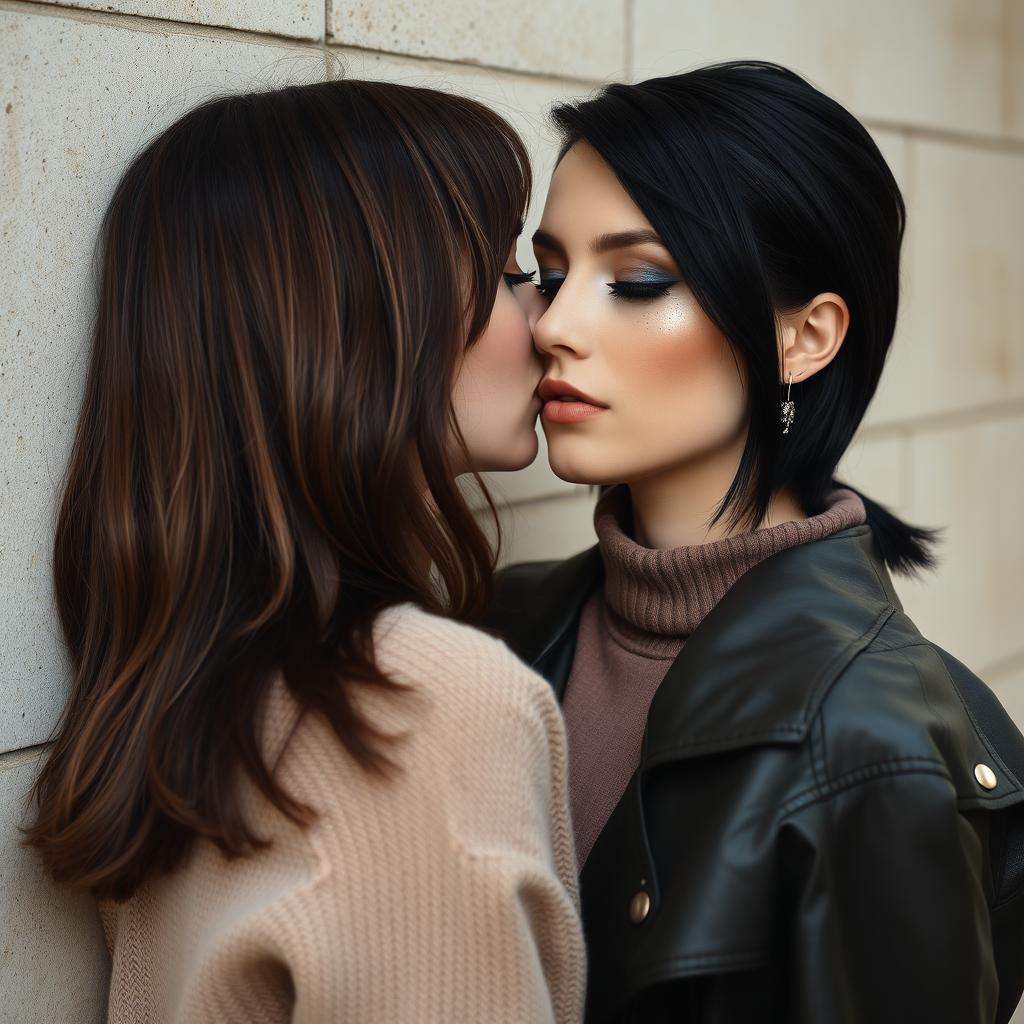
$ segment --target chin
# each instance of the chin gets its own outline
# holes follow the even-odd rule
[[[521,469],[525,468],[533,463],[537,456],[539,451],[539,440],[535,430],[532,426],[523,442],[521,457],[513,468],[517,469]]]
[[[571,460],[560,460],[551,454],[549,449],[549,464],[552,471],[558,478],[568,483],[592,485],[603,485],[613,482],[608,478],[608,474],[595,468],[583,466]]]
[[[587,458],[578,445],[570,443],[566,444],[567,438],[553,439],[550,433],[545,432],[548,439],[548,462],[553,473],[562,480],[569,483],[592,485],[603,485],[618,482],[610,471],[611,467],[599,459]]]
[[[539,442],[535,431],[531,429],[511,438],[498,450],[490,453],[485,457],[477,460],[477,470],[481,472],[506,472],[524,469],[533,463],[539,451]]]

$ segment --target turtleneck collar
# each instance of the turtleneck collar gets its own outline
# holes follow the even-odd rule
[[[639,653],[654,657],[668,657],[696,628],[740,576],[762,561],[786,549],[818,540],[866,521],[864,502],[853,492],[842,488],[830,494],[828,507],[818,515],[755,530],[711,542],[670,549],[649,549],[632,540],[632,513],[628,488],[621,484],[608,490],[596,504],[594,521],[605,570],[604,597],[608,612],[607,625],[622,643]]]

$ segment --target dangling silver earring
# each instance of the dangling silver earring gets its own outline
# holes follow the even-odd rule
[[[782,402],[781,409],[781,422],[783,426],[782,434],[788,434],[795,417],[795,404],[790,398],[793,375],[791,370],[789,373],[786,400]]]

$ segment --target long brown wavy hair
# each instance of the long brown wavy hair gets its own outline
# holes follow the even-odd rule
[[[381,736],[358,714],[353,686],[392,686],[373,661],[372,622],[381,609],[410,600],[435,613],[471,620],[488,599],[495,555],[454,480],[452,446],[466,454],[450,401],[462,354],[484,329],[530,194],[530,166],[522,142],[504,118],[469,98],[393,84],[340,80],[212,99],[192,110],[147,145],[120,179],[103,220],[97,253],[97,303],[84,396],[58,508],[53,566],[56,602],[73,667],[70,696],[34,791],[39,815],[25,833],[54,879],[106,898],[127,899],[146,878],[171,870],[198,836],[236,857],[266,845],[244,821],[233,781],[241,768],[282,812],[302,824],[314,814],[280,787],[259,749],[260,703],[278,671],[304,709],[324,714],[343,745],[368,770],[386,772],[391,764]]]

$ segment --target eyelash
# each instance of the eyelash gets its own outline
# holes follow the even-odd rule
[[[654,299],[665,296],[674,282],[657,283],[651,282],[609,282],[608,286],[613,296],[630,301],[638,301]],[[540,293],[549,300],[553,300],[565,278],[561,278],[556,285],[553,281],[542,281],[534,285]]]
[[[532,271],[518,274],[505,272],[503,276],[507,284],[512,288],[514,288],[526,283],[532,282],[537,271]]]
[[[672,283],[636,282],[615,282],[609,284],[612,294],[617,297],[629,300],[643,300],[663,297],[667,294]]]

